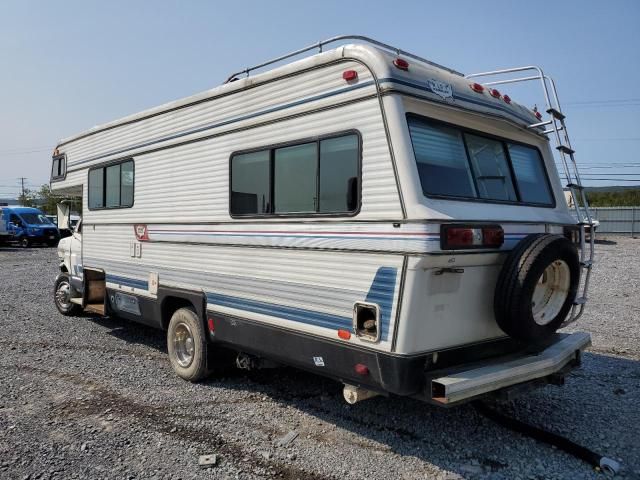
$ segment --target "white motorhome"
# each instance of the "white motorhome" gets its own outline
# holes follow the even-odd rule
[[[553,82],[536,66],[484,73],[486,83],[366,37],[335,37],[236,74],[220,87],[94,128],[59,142],[53,156],[51,187],[58,194],[83,197],[82,221],[73,236],[60,242],[61,273],[56,280],[55,301],[60,312],[71,315],[82,308],[99,314],[119,316],[166,330],[170,362],[179,376],[197,382],[215,368],[219,351],[236,351],[240,366],[258,365],[261,358],[301,368],[342,381],[350,403],[377,394],[408,395],[445,406],[513,386],[556,380],[578,363],[591,338],[585,333],[562,334],[555,331],[578,318],[584,309],[594,243],[584,243],[584,226],[590,223],[588,208],[575,219],[566,205],[552,147],[575,195],[583,194]],[[544,115],[517,103],[494,86],[536,79],[548,104]],[[320,52],[253,76],[249,73],[315,49]],[[523,71],[515,80],[503,75]]]

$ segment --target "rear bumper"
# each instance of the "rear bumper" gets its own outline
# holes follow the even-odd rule
[[[481,395],[515,385],[525,383],[544,378],[579,364],[581,352],[591,345],[591,338],[588,333],[578,332],[571,334],[556,334],[552,343],[545,349],[535,354],[522,354],[496,358],[467,368],[461,367],[444,372],[432,372],[428,374],[426,387],[430,387],[432,401],[445,405],[449,405],[472,399]]]

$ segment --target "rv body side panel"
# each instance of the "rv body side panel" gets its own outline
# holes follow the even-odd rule
[[[402,274],[403,256],[394,254],[332,251],[313,248],[257,248],[189,243],[179,241],[137,242],[132,225],[86,225],[83,234],[85,268],[98,268],[105,271],[107,288],[151,298],[156,298],[149,284],[150,275],[154,275],[162,286],[205,292],[208,309],[212,312],[262,322],[266,324],[330,339],[338,339],[338,329],[352,330],[352,310],[355,302],[370,302],[381,306],[381,342],[373,344],[353,336],[348,343],[389,351],[393,339],[396,314],[396,306]],[[137,249],[131,245],[138,243]]]

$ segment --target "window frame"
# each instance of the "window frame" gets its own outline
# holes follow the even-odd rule
[[[233,151],[230,155],[228,165],[228,210],[230,217],[235,219],[258,218],[262,219],[275,218],[298,218],[321,217],[354,217],[360,213],[362,204],[362,168],[363,142],[361,132],[355,129],[350,129],[329,134],[298,139],[293,141],[276,143],[255,148]],[[239,155],[264,151],[269,151],[269,178],[270,200],[271,210],[275,209],[274,201],[275,189],[275,153],[277,149],[312,143],[316,143],[316,176],[315,180],[317,199],[315,200],[319,206],[320,182],[320,175],[321,167],[320,163],[321,155],[320,141],[341,137],[355,135],[357,139],[358,152],[357,157],[357,176],[358,186],[356,207],[353,211],[335,212],[300,212],[278,213],[273,212],[264,213],[236,214],[231,211],[233,158]]]
[[[51,170],[51,174],[50,181],[52,182],[57,181],[61,181],[66,179],[67,171],[67,159],[66,154],[60,154],[52,156]],[[60,175],[53,175],[53,166],[56,161],[63,161],[63,173]]]
[[[87,209],[91,211],[106,210],[111,210],[128,208],[132,208],[135,203],[135,180],[136,174],[135,161],[133,157],[128,157],[126,158],[112,161],[93,166],[87,170]],[[106,197],[107,193],[106,184],[107,181],[106,168],[116,165],[121,165],[128,162],[131,162],[133,168],[132,201],[130,205],[106,206]],[[91,172],[96,170],[103,170],[102,182],[103,186],[102,200],[103,206],[99,207],[90,207],[90,178]],[[122,198],[122,171],[120,168],[120,202]]]
[[[504,205],[527,206],[554,209],[557,205],[556,196],[550,180],[545,158],[538,146],[477,130],[412,112],[406,112],[407,131],[414,155],[414,165],[416,161],[416,151],[409,130],[409,122],[412,118],[425,123],[445,126],[459,130],[462,134],[462,138],[466,155],[466,160],[472,176],[474,188],[479,192],[475,173],[467,144],[466,134],[497,141],[501,143],[508,166],[511,179],[518,201],[490,199],[478,197],[432,194],[423,192],[421,180],[419,182],[423,196],[428,198]],[[551,203],[526,202],[521,200],[520,190],[507,144],[512,144],[530,148],[536,151],[542,167],[546,184],[551,197]]]

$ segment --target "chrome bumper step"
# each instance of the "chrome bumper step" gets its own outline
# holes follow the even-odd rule
[[[558,340],[537,354],[526,354],[515,358],[511,356],[503,359],[493,359],[473,369],[459,371],[435,378],[430,379],[432,400],[438,403],[448,405],[472,398],[510,386],[527,382],[549,376],[561,370],[572,362],[577,363],[581,352],[592,344],[590,334],[583,332],[577,332],[572,334],[557,334]]]

